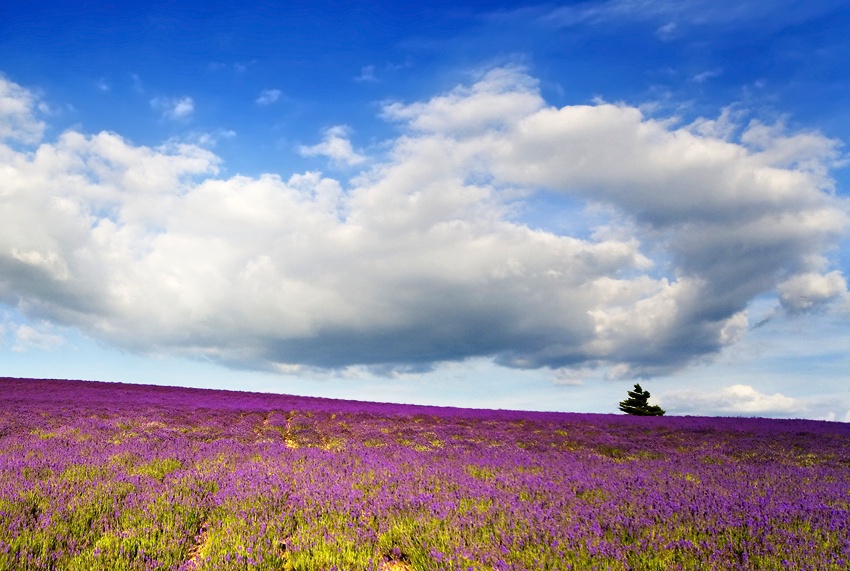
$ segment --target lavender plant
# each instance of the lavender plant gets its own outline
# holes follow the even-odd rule
[[[850,425],[791,420],[563,414],[418,407],[272,395],[81,382],[3,379],[0,404],[0,569],[17,570],[381,570],[678,570],[735,569],[846,570],[850,565]]]

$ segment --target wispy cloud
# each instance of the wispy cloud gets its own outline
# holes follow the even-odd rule
[[[172,146],[184,144],[194,145],[199,147],[210,148],[214,147],[222,140],[227,140],[235,138],[237,134],[234,130],[226,129],[218,129],[213,131],[195,131],[184,134],[179,137],[175,137],[166,142],[166,146]]]
[[[258,62],[255,60],[248,61],[224,62],[219,61],[208,63],[207,68],[211,71],[215,72],[224,71],[231,71],[237,74],[244,74],[253,66]]]
[[[46,111],[46,107],[33,92],[7,79],[0,73],[0,142],[6,140],[17,141],[25,143],[34,143],[40,140],[46,127],[45,123],[36,117],[37,113]]]
[[[657,28],[656,32],[656,36],[663,41],[669,41],[676,38],[680,36],[679,28],[675,22],[668,22]]]
[[[835,9],[835,3],[829,0],[818,0],[802,3],[791,0],[775,0],[770,11],[765,11],[763,3],[753,0],[604,0],[597,2],[581,2],[556,8],[547,12],[541,17],[541,21],[553,25],[569,27],[589,24],[593,25],[609,22],[646,22],[657,26],[655,35],[664,41],[682,36],[687,28],[724,26],[727,30],[747,25],[752,31],[759,28],[778,29],[829,13]]]
[[[174,98],[158,96],[150,100],[150,104],[153,109],[161,113],[163,118],[173,120],[185,120],[191,117],[195,110],[194,101],[191,97],[187,96]]]
[[[350,130],[347,126],[334,126],[324,131],[324,137],[322,142],[311,146],[298,146],[298,152],[303,156],[326,156],[336,163],[352,166],[366,162],[366,157],[358,153],[354,150],[348,137]]]
[[[375,66],[373,65],[363,66],[359,75],[355,77],[355,81],[362,82],[377,82],[378,80],[375,74]]]
[[[282,95],[282,91],[278,89],[263,89],[260,93],[256,99],[255,98],[255,103],[262,106],[270,105],[278,101]]]
[[[705,83],[710,80],[714,78],[718,77],[722,74],[722,70],[718,68],[718,69],[707,70],[696,74],[692,77],[692,81],[701,84]]]
[[[134,92],[142,96],[145,92],[144,86],[140,76],[134,72],[130,74],[131,87]]]
[[[52,332],[49,327],[45,329],[36,328],[26,324],[22,324],[15,327],[14,334],[14,343],[12,349],[17,352],[24,352],[31,349],[52,350],[59,348],[65,344],[65,340],[62,336]]]

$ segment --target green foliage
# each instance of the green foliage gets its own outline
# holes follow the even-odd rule
[[[174,458],[156,458],[147,463],[137,466],[132,473],[139,475],[150,477],[156,480],[161,481],[169,474],[181,468],[183,463]]]
[[[619,410],[631,415],[646,416],[663,416],[666,412],[657,405],[649,405],[648,400],[651,396],[649,391],[643,390],[639,384],[634,384],[634,390],[628,392],[628,398],[619,403]]]

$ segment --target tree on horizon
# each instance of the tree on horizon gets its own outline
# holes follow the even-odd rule
[[[643,390],[639,384],[634,384],[634,390],[628,391],[628,398],[619,403],[619,410],[631,415],[646,416],[662,416],[666,413],[660,406],[647,404],[650,397],[650,392]]]

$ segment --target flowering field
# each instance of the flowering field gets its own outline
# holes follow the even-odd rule
[[[745,569],[846,570],[850,567],[850,424],[805,421],[531,413],[387,405],[286,396],[83,382],[0,379],[0,570],[384,570],[598,570]]]

